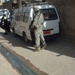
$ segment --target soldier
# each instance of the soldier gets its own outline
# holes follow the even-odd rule
[[[43,29],[42,30],[43,26],[44,18],[42,12],[41,14],[41,10],[37,7],[34,7],[35,15],[36,15],[33,23],[32,28],[34,28],[35,40],[36,47],[35,45],[36,52],[37,51],[41,50],[40,49],[40,40],[42,42],[43,46],[42,48],[46,48],[46,43],[44,38]]]

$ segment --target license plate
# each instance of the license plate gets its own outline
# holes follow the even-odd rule
[[[50,34],[51,33],[49,29],[48,31],[44,31],[44,34]]]

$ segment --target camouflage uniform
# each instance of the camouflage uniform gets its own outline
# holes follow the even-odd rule
[[[40,48],[40,40],[42,43],[44,48],[45,45],[46,47],[46,45],[43,32],[43,26],[44,18],[42,14],[41,15],[40,11],[38,11],[37,15],[36,15],[34,20],[33,27],[37,28],[34,30],[35,38],[36,48],[35,46],[36,50],[39,50]]]

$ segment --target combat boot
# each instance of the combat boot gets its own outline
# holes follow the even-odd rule
[[[40,47],[36,47],[35,45],[35,51],[40,51]]]
[[[47,48],[47,45],[45,45],[47,44],[43,45],[41,49],[42,49],[42,50]]]

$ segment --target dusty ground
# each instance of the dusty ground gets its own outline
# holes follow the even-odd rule
[[[0,55],[0,75],[20,75],[16,70],[16,69],[12,67],[12,65],[8,62],[4,56],[2,56],[1,52]]]
[[[30,68],[34,68],[32,67],[34,66],[40,70],[41,71],[48,74],[49,75],[75,75],[75,43],[74,43],[67,41],[66,41],[62,39],[58,39],[54,41],[52,40],[50,40],[47,42],[48,48],[44,50],[39,51],[41,52],[36,52],[32,51],[34,50],[34,47],[29,46],[25,46],[27,45],[22,41],[22,39],[18,37],[13,37],[13,36],[12,34],[4,35],[3,32],[5,32],[1,29],[0,28],[1,33],[0,42],[2,45],[5,45],[13,51],[24,59],[28,60],[31,64],[32,64],[34,65]],[[42,74],[37,74],[40,75],[44,75]]]

